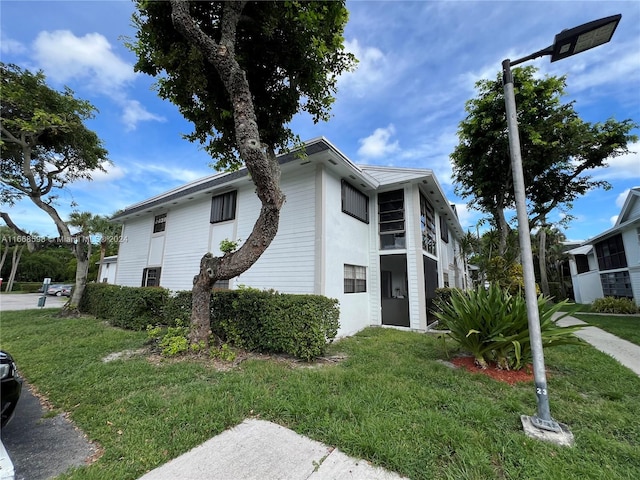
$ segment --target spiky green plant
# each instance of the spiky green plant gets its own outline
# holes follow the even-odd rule
[[[442,304],[439,312],[434,312],[444,326],[450,330],[449,336],[456,341],[461,349],[468,351],[474,356],[477,364],[483,368],[487,367],[490,361],[495,362],[501,369],[520,369],[531,360],[531,350],[526,303],[524,298],[518,294],[512,295],[497,284],[493,284],[487,289],[482,287],[469,291],[453,291],[449,302]],[[543,346],[548,347],[564,344],[582,344],[582,341],[573,335],[580,327],[559,327],[552,318],[565,304],[564,302],[551,306],[547,299],[540,295],[538,302],[542,340]],[[572,312],[565,312],[562,316],[568,315]]]

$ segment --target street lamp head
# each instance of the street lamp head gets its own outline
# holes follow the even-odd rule
[[[619,14],[597,20],[563,31],[555,36],[551,58],[551,62],[554,62],[606,43],[610,41],[621,18],[621,14]]]

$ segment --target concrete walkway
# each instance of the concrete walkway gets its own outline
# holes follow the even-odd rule
[[[239,425],[216,436],[190,451],[143,476],[138,480],[200,480],[204,479],[215,480],[400,480],[405,478],[364,461],[349,457],[338,450],[300,435],[286,428],[270,422],[256,419],[247,419]]]
[[[557,322],[559,326],[585,325],[585,327],[579,330],[575,335],[593,346],[599,350],[609,355],[638,375],[640,376],[640,346],[618,337],[599,328],[587,325],[588,323],[570,316],[566,316]],[[640,318],[638,322],[640,326]]]

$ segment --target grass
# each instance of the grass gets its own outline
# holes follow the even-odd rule
[[[59,409],[66,411],[89,438],[100,443],[106,452],[95,464],[72,470],[58,479],[134,479],[250,416],[271,420],[356,457],[361,457],[413,479],[495,479],[522,478],[551,479],[634,479],[640,471],[640,422],[636,421],[640,402],[640,378],[608,356],[588,346],[565,346],[545,352],[553,417],[569,425],[576,438],[575,448],[560,447],[530,439],[523,434],[519,415],[536,413],[534,386],[530,383],[509,386],[480,375],[452,369],[439,361],[446,358],[442,341],[428,335],[372,327],[333,345],[331,351],[348,357],[340,364],[310,368],[295,368],[289,363],[273,360],[247,360],[231,371],[219,372],[196,360],[151,362],[144,356],[104,363],[100,359],[109,353],[138,348],[145,343],[145,334],[114,329],[92,318],[59,320],[46,311],[3,312],[1,319],[2,347],[12,352],[24,376]]]
[[[576,314],[575,317],[586,322],[591,325],[602,329],[619,337],[627,340],[640,346],[640,316],[636,315],[612,315],[602,314],[596,315],[592,314],[588,315],[584,315]]]
[[[581,304],[569,303],[561,307],[559,311],[563,312],[572,311],[579,313],[582,312],[590,313],[592,311],[591,308],[591,304]]]

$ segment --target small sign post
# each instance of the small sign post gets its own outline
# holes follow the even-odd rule
[[[38,298],[38,307],[42,308],[45,306],[46,302],[46,297],[47,291],[51,282],[51,278],[45,278],[43,282],[42,292],[42,296]]]

